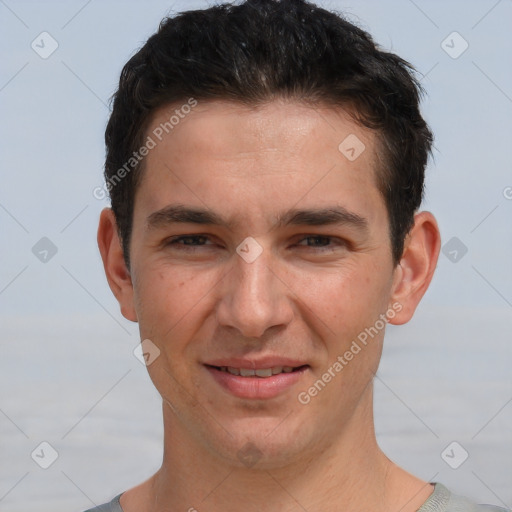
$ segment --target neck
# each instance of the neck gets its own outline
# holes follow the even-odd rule
[[[121,502],[125,512],[149,510],[156,512],[171,510],[223,512],[239,512],[241,505],[248,505],[255,510],[280,510],[289,511],[322,510],[326,512],[345,510],[372,510],[376,511],[399,510],[403,512],[416,511],[432,491],[431,487],[400,469],[389,460],[378,447],[374,433],[372,392],[371,387],[348,424],[339,429],[339,435],[325,443],[319,443],[286,464],[264,469],[239,467],[231,464],[192,440],[177,420],[174,412],[164,403],[164,455],[162,467],[152,478],[134,490],[129,497],[127,492]]]

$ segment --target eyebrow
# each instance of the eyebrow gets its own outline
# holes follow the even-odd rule
[[[367,219],[340,206],[334,206],[325,208],[291,209],[277,216],[277,221],[273,224],[272,229],[288,226],[297,226],[306,225],[311,226],[334,225],[348,225],[363,231],[368,231],[369,225]],[[226,219],[211,210],[177,204],[167,206],[149,215],[146,223],[147,229],[157,229],[175,223],[188,223],[202,225],[219,226],[231,229],[241,224],[241,220],[233,219]]]

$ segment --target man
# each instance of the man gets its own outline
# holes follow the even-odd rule
[[[369,35],[336,15],[301,0],[249,0],[236,6],[222,5],[169,18],[124,67],[106,133],[107,155],[105,173],[113,208],[102,211],[97,239],[109,284],[126,318],[138,323],[149,374],[163,400],[164,454],[161,469],[145,482],[93,510],[134,512],[238,510],[432,512],[504,510],[475,504],[454,495],[440,483],[430,484],[404,471],[387,458],[377,445],[374,429],[372,384],[381,354],[386,323],[401,324],[409,321],[432,279],[441,243],[435,217],[419,210],[432,135],[418,109],[420,89],[407,62],[376,47]]]

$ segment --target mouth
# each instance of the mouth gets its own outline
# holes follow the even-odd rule
[[[215,382],[226,392],[239,398],[264,400],[274,398],[284,393],[289,390],[301,380],[310,367],[309,365],[285,366],[280,365],[257,368],[249,368],[243,367],[205,364],[204,366]]]
[[[219,371],[229,373],[229,374],[244,377],[251,377],[266,378],[284,373],[291,373],[305,369],[308,365],[297,366],[299,367],[285,366],[275,366],[273,367],[256,369],[252,368],[240,368],[229,366],[216,366],[206,365]]]

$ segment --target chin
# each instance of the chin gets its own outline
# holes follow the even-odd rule
[[[316,445],[321,436],[308,429],[303,424],[295,424],[292,413],[279,418],[275,417],[245,418],[231,422],[230,426],[226,425],[232,435],[225,432],[221,439],[207,441],[212,451],[235,467],[256,470],[267,470],[283,468],[307,456],[309,452],[317,452]]]

